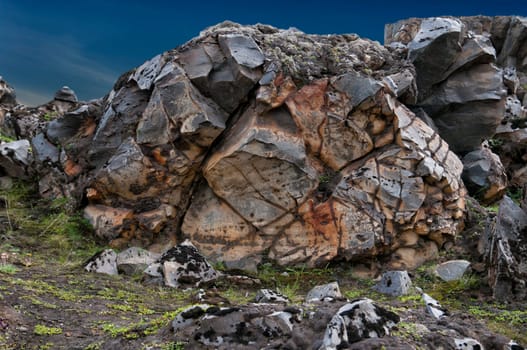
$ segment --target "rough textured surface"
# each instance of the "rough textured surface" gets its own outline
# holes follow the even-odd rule
[[[410,277],[407,271],[388,271],[383,274],[381,279],[374,287],[375,290],[381,293],[386,294],[393,296],[399,296],[409,294],[412,289],[412,282]]]
[[[442,280],[447,281],[452,281],[461,279],[466,272],[469,267],[471,263],[466,260],[451,260],[440,264],[435,268],[435,272]]]
[[[462,165],[445,142],[399,101],[417,101],[414,67],[402,57],[400,52],[352,35],[321,36],[305,34],[294,29],[282,30],[263,25],[243,26],[226,22],[206,30],[185,45],[159,55],[120,77],[108,95],[99,101],[77,102],[72,91],[63,88],[49,104],[33,109],[10,109],[2,128],[12,135],[32,141],[41,194],[51,198],[67,196],[73,206],[83,205],[85,217],[93,224],[97,235],[114,247],[142,246],[160,252],[188,237],[206,257],[227,267],[254,271],[265,258],[283,265],[306,264],[310,266],[321,265],[335,259],[355,260],[381,254],[396,268],[415,267],[431,257],[462,228],[465,190],[460,180]]]
[[[306,298],[306,302],[318,301],[333,300],[339,299],[343,297],[340,291],[339,287],[338,282],[334,282],[326,284],[315,286],[307,293]]]
[[[494,153],[486,145],[478,149],[470,152],[463,157],[462,160],[464,166],[462,176],[465,185],[470,194],[485,204],[491,203],[502,198],[507,189],[508,181],[506,171],[499,157]]]
[[[115,252],[111,249],[107,249],[100,252],[91,257],[85,265],[85,270],[89,272],[103,273],[111,275],[118,275],[117,263],[116,265],[117,256]]]
[[[407,51],[408,58],[415,64],[417,79],[418,97],[416,105],[422,107],[431,116],[438,128],[441,135],[455,152],[464,153],[474,150],[487,138],[491,137],[496,132],[496,128],[505,116],[505,98],[508,92],[504,82],[502,69],[495,65],[499,62],[504,68],[509,66],[496,58],[500,48],[500,41],[492,37],[492,26],[481,26],[485,21],[476,17],[458,18],[439,17],[423,19],[412,18],[387,25],[385,29],[385,42],[393,46],[403,46]],[[507,33],[506,40],[515,40],[519,34]],[[493,21],[499,22],[501,18],[497,17]]]
[[[505,196],[501,202],[499,208],[498,213],[493,223],[488,227],[484,241],[485,245],[485,256],[488,269],[488,274],[489,284],[493,289],[495,298],[500,301],[515,300],[527,300],[527,271],[526,267],[527,257],[527,213],[513,202],[509,197]]]
[[[390,334],[390,329],[401,319],[396,314],[376,305],[370,299],[358,299],[341,307],[328,324],[319,350],[335,350],[343,347],[350,343],[353,343],[365,338],[373,338],[382,337]]]

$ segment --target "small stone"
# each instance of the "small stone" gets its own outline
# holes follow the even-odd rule
[[[112,249],[107,249],[103,251],[96,254],[90,258],[85,266],[85,270],[89,272],[103,273],[111,275],[117,275],[118,273],[116,259],[117,261],[117,255]]]
[[[384,273],[381,279],[373,288],[375,290],[381,293],[386,294],[393,296],[399,296],[408,294],[411,290],[412,284],[411,278],[409,276],[407,271],[389,271]]]
[[[333,282],[328,284],[320,285],[316,286],[309,291],[306,296],[306,301],[309,302],[313,301],[324,300],[327,298],[331,299],[335,299],[342,298],[342,295],[340,291],[339,286],[337,282]]]
[[[257,293],[255,297],[255,302],[258,303],[288,303],[289,299],[285,296],[281,294],[270,289],[260,289]]]
[[[436,274],[444,281],[452,281],[461,279],[461,278],[467,270],[471,263],[465,260],[451,260],[438,265],[435,270]]]

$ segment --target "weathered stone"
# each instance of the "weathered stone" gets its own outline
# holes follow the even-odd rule
[[[294,327],[293,322],[299,320],[294,315],[288,312],[284,311],[277,311],[267,315],[261,317],[253,319],[252,322],[254,325],[260,329],[263,335],[269,338],[274,338],[286,336],[291,335]]]
[[[409,276],[407,271],[388,271],[383,274],[381,280],[373,287],[376,291],[393,296],[399,296],[409,294],[411,290],[412,286],[412,282]]]
[[[505,67],[503,70],[503,81],[508,90],[508,94],[512,95],[516,95],[520,82],[515,67],[512,67],[508,66],[510,67]]]
[[[500,199],[505,192],[508,184],[507,175],[499,157],[495,154],[487,147],[481,147],[480,149],[471,152],[465,155],[462,160],[464,167],[462,177],[465,184],[471,195],[476,197],[485,203],[490,203]]]
[[[0,142],[0,170],[7,175],[15,178],[26,179],[30,178],[31,172],[29,166],[32,160],[32,155],[30,151],[31,148],[29,140],[19,140],[15,141],[5,143]]]
[[[214,192],[204,183],[196,193],[184,219],[182,230],[203,254],[213,261],[221,261],[228,269],[239,269],[249,271],[257,271],[257,264],[261,261],[263,252],[272,243],[259,235],[257,230],[238,214],[224,201],[214,194]]]
[[[0,76],[0,105],[2,105],[8,107],[12,107],[16,105],[17,105],[15,90]]]
[[[526,269],[527,254],[525,247],[527,243],[527,213],[515,204],[509,197],[505,196],[501,202],[494,222],[487,228],[484,239],[485,249],[485,260],[488,267],[488,278],[489,284],[493,290],[493,297],[499,301],[527,300],[527,267]]]
[[[306,162],[304,145],[288,112],[282,109],[274,110],[261,116],[253,109],[249,108],[236,126],[218,147],[217,151],[209,158],[204,168],[204,175],[215,194],[224,200],[246,220],[263,231],[270,230],[279,218],[303,202],[316,185],[315,172]]]
[[[163,253],[157,262],[162,264],[162,268],[165,284],[171,287],[178,288],[184,285],[196,286],[202,283],[208,282],[217,279],[220,275],[189,241],[187,240]]]
[[[99,237],[108,240],[117,238],[121,234],[120,229],[125,230],[124,226],[127,220],[131,219],[133,214],[132,210],[121,208],[115,208],[98,205],[90,205],[84,208],[84,216],[90,223]]]
[[[333,282],[327,284],[315,286],[308,292],[305,298],[306,302],[317,301],[322,301],[326,299],[333,300],[337,299],[342,298],[342,294],[341,294],[339,286],[337,282]]]
[[[481,343],[474,339],[470,338],[464,338],[462,339],[454,339],[454,344],[455,342],[456,349],[465,350],[479,350],[483,349]]]
[[[45,162],[58,163],[59,159],[59,151],[57,147],[47,140],[44,134],[40,133],[31,140],[32,149],[34,153],[35,160],[38,162],[43,163]]]
[[[508,29],[503,46],[498,56],[498,62],[505,66],[514,65],[519,71],[525,71],[527,68],[527,46],[526,42],[527,36],[527,18],[523,17],[512,17]]]
[[[376,305],[370,299],[359,299],[343,306],[339,310],[331,320],[328,325],[325,332],[322,344],[318,349],[321,350],[336,350],[343,344],[349,344],[365,338],[371,338],[382,337],[390,334],[390,330],[395,324],[399,322],[399,316],[394,313]]]
[[[159,254],[155,254],[143,249],[138,247],[131,247],[117,254],[116,261],[118,271],[127,275],[131,275],[142,272],[152,263],[159,258]]]
[[[463,25],[459,20],[450,18],[426,18],[420,23],[419,30],[408,44],[408,57],[415,64],[417,75],[417,86],[419,91],[420,101],[429,95],[429,89],[434,85],[444,80],[449,68],[456,60],[461,49],[460,44],[462,37]]]
[[[440,264],[435,268],[435,272],[442,280],[447,281],[453,281],[461,279],[471,264],[469,261],[463,260],[451,260]]]
[[[54,99],[60,101],[75,103],[79,101],[75,93],[72,89],[67,86],[63,86],[62,88],[55,93]]]
[[[428,313],[436,319],[439,320],[447,316],[448,314],[447,310],[441,306],[439,302],[426,293],[422,293],[422,297],[423,301],[425,304],[427,313]]]
[[[286,304],[289,303],[289,299],[285,296],[272,290],[268,289],[260,289],[257,293],[254,299],[256,303],[282,303]]]
[[[107,249],[92,256],[85,265],[85,270],[89,272],[103,273],[111,275],[118,275],[117,263],[116,265],[117,254],[111,249]]]
[[[143,90],[149,90],[152,86],[155,80],[158,76],[164,63],[165,59],[163,55],[158,55],[147,61],[140,66],[136,68],[132,75],[128,79],[128,81],[135,81],[138,87]]]

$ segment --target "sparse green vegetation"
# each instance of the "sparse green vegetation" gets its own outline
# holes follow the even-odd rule
[[[11,264],[3,264],[5,265],[0,265],[0,273],[9,274],[14,274],[18,271],[17,267]]]
[[[46,336],[57,335],[62,334],[62,329],[58,327],[48,327],[44,325],[38,324],[34,327],[34,334],[41,336]]]

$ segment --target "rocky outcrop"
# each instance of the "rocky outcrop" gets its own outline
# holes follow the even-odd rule
[[[485,250],[485,258],[488,268],[488,278],[489,284],[493,290],[494,298],[500,301],[512,301],[514,300],[523,301],[527,300],[526,284],[527,282],[527,271],[526,267],[527,257],[527,213],[513,202],[509,197],[505,196],[500,204],[497,216],[494,220],[488,227],[483,238]]]
[[[462,164],[438,134],[397,100],[415,101],[416,85],[413,66],[393,50],[353,35],[318,36],[260,25],[245,27],[227,22],[203,31],[199,37],[176,49],[157,56],[121,77],[104,100],[79,103],[65,87],[57,95],[57,101],[72,107],[46,125],[24,133],[32,142],[43,196],[68,196],[73,204],[88,203],[83,212],[98,234],[116,248],[139,244],[161,252],[182,238],[189,238],[208,259],[224,262],[227,267],[253,270],[264,257],[284,265],[298,264],[321,265],[335,259],[354,260],[372,256],[385,256],[393,268],[413,268],[435,255],[444,242],[452,239],[462,226],[465,190],[460,179]]]
[[[445,17],[421,19],[413,18],[387,25],[385,29],[385,43],[406,50],[407,56],[415,65],[418,96],[415,105],[421,107],[431,116],[438,128],[441,136],[446,140],[454,151],[463,154],[477,149],[482,141],[493,136],[500,125],[522,117],[520,101],[526,93],[519,81],[525,81],[526,69],[524,39],[527,32],[524,17],[491,17],[477,16],[473,17],[450,18]]]
[[[10,86],[7,83],[0,75],[0,105],[6,107],[13,107],[17,105],[16,96],[14,89]]]

